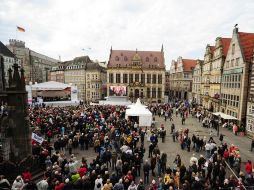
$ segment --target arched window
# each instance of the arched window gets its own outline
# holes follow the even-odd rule
[[[146,62],[149,62],[149,58],[147,56],[146,58]]]
[[[155,57],[154,60],[154,62],[157,62],[157,57]]]
[[[127,61],[128,59],[126,55],[124,58],[124,61]]]
[[[115,58],[116,61],[119,61],[119,57],[117,55]]]

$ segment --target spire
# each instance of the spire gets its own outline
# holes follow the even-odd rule
[[[238,24],[235,24],[234,27],[233,33],[234,31],[234,33],[238,33]]]
[[[138,50],[137,49],[136,47],[136,54]]]
[[[112,44],[110,50],[112,53]]]
[[[13,66],[14,70],[13,75],[13,81],[12,85],[17,88],[20,84],[20,79],[21,81],[18,69],[19,67],[17,63],[16,62]]]
[[[161,52],[164,52],[164,48],[162,43]]]
[[[12,84],[12,79],[13,81],[12,76],[12,70],[10,67],[8,70],[8,84],[10,88]]]
[[[23,68],[22,67],[20,71],[21,73],[21,89],[24,90],[25,90],[25,81],[24,72],[25,72]]]

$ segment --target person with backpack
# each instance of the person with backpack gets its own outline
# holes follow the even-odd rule
[[[103,186],[102,180],[103,181],[100,175],[98,175],[97,180],[96,178],[95,183],[94,190],[101,190]]]

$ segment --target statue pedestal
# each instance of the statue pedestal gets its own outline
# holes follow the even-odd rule
[[[3,161],[8,161],[10,159],[11,147],[10,139],[8,138],[4,138],[2,134],[0,135],[1,137],[0,152],[1,156],[3,159]]]

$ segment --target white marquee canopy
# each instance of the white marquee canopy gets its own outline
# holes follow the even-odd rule
[[[224,119],[231,120],[238,120],[238,119],[230,115],[224,114],[226,113],[219,112],[215,112],[217,113],[213,113],[213,115],[219,116]]]
[[[50,82],[38,83],[31,86],[32,88],[32,90],[43,90],[41,91],[46,90],[63,90],[69,87],[71,87],[71,85],[58,82],[52,81],[48,81]]]
[[[147,106],[142,105],[139,98],[138,100],[137,98],[137,101],[135,105],[127,106],[129,107],[126,111],[126,118],[133,116],[135,116],[139,117],[139,126],[143,127],[146,126],[151,126],[152,122],[152,113],[145,107]]]

